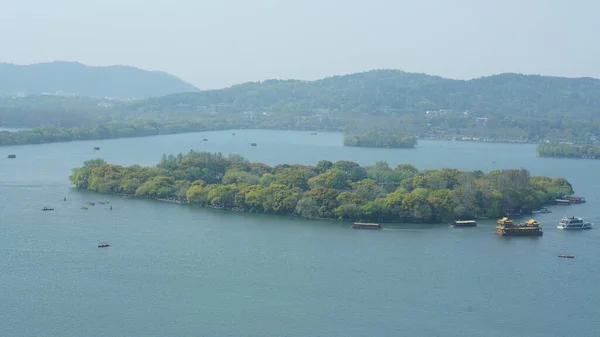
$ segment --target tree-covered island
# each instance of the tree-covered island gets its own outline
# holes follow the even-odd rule
[[[344,146],[355,147],[393,148],[414,148],[417,142],[416,138],[415,136],[384,131],[370,130],[360,134],[346,134],[344,137]]]
[[[575,158],[592,159],[600,159],[600,147],[588,145],[559,144],[558,144],[540,144],[537,148],[537,152],[540,156],[545,157]]]
[[[307,218],[332,219],[355,221],[431,223],[458,218],[499,217],[508,209],[530,210],[550,203],[555,197],[574,194],[570,183],[564,179],[530,175],[526,169],[495,170],[485,174],[480,171],[464,171],[449,169],[419,171],[408,163],[391,168],[386,162],[377,162],[374,166],[364,167],[352,161],[331,162],[323,159],[314,166],[285,164],[272,167],[262,163],[251,162],[238,155],[190,151],[186,154],[164,156],[156,167],[131,166],[127,167],[107,163],[101,159],[88,160],[79,168],[74,169],[70,179],[77,189],[158,199],[169,199],[197,205],[234,210],[299,216]]]

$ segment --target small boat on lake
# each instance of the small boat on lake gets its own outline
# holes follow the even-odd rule
[[[96,150],[100,150],[100,147],[95,147],[92,149]]]
[[[98,244],[98,248],[104,248],[109,247],[111,246],[107,243],[101,243],[103,244]]]
[[[458,221],[454,221],[451,226],[454,227],[476,227],[477,225],[476,221],[474,220],[456,220]]]
[[[542,207],[532,211],[533,214],[550,213],[551,213],[551,211],[544,207]]]
[[[257,143],[252,143],[249,145],[253,146],[257,146]]]
[[[88,210],[88,207],[83,206],[82,205],[81,210]]]
[[[351,227],[355,229],[381,229],[381,228],[380,224],[374,223],[365,223],[355,222]]]
[[[565,254],[562,254],[558,255],[558,257],[563,258],[572,258],[576,257],[573,255]]]
[[[52,211],[55,209],[53,208],[44,207],[42,210],[43,211]]]
[[[565,217],[560,221],[558,226],[557,227],[558,229],[569,230],[574,230],[591,229],[593,226],[593,224],[585,221],[582,218],[578,217],[570,216],[572,217]]]
[[[16,157],[16,155],[14,154],[10,154],[6,157],[9,159],[15,159]]]

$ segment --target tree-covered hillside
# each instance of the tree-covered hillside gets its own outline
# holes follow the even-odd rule
[[[240,84],[225,89],[176,94],[139,100],[123,101],[119,100],[56,96],[0,97],[0,125],[37,128],[43,125],[64,128],[88,128],[84,133],[50,129],[39,135],[4,135],[2,142],[6,144],[21,144],[28,139],[45,142],[49,139],[81,139],[70,135],[90,134],[93,139],[97,139],[97,126],[101,124],[113,131],[102,133],[114,137],[122,134],[135,135],[147,135],[152,129],[159,134],[188,131],[216,130],[226,128],[255,128],[341,131],[356,134],[374,130],[402,133],[425,138],[533,142],[549,140],[554,142],[569,141],[581,144],[596,143],[600,136],[600,80],[588,78],[575,79],[529,75],[505,74],[464,81],[391,70],[377,70],[356,74],[331,77],[315,81],[277,80]],[[144,129],[141,134],[133,130]]]
[[[159,96],[182,92],[196,92],[197,88],[167,73],[154,71],[148,71],[137,68],[125,66],[104,66],[100,67],[88,66],[78,63],[57,61],[57,62],[33,64],[29,65],[19,65],[0,63],[0,96],[25,94],[30,95],[38,95],[46,93],[52,94],[75,95],[95,97],[136,98]]]
[[[465,112],[483,117],[498,116],[516,116],[538,118],[587,118],[600,117],[600,80],[589,78],[565,78],[534,75],[502,74],[465,81],[446,79],[439,77],[392,70],[376,70],[355,74],[331,77],[315,81],[281,80],[270,80],[236,85],[226,89],[205,91],[197,93],[182,93],[140,101],[129,107],[138,109],[153,108],[167,108],[176,105],[203,106],[219,104],[238,110],[264,110],[282,113],[310,113],[317,109],[325,109],[333,113],[345,116],[368,114],[388,115],[421,114],[429,110],[458,114]]]

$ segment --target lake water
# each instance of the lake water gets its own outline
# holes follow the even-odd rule
[[[416,149],[372,149],[343,147],[341,134],[279,131],[240,130],[137,138],[10,147],[0,147],[0,336],[439,336],[524,336],[598,336],[600,230],[565,232],[555,228],[564,214],[579,216],[599,224],[600,161],[538,158],[532,145],[421,141]],[[534,174],[566,177],[588,204],[552,208],[553,213],[534,216],[545,226],[543,238],[505,238],[493,236],[494,222],[483,222],[477,228],[453,229],[445,225],[393,225],[379,231],[353,230],[343,223],[221,211],[160,202],[111,198],[112,212],[107,205],[97,205],[84,212],[80,208],[87,200],[99,201],[110,197],[73,190],[67,181],[70,170],[90,158],[100,157],[112,163],[155,165],[163,153],[186,152],[191,149],[240,154],[251,160],[269,164],[288,163],[314,164],[319,160],[352,160],[365,165],[384,159],[392,165],[409,162],[421,169],[447,167],[487,171],[497,168],[527,168]],[[558,259],[560,253],[575,254],[575,259]],[[97,249],[97,243],[109,241],[111,248]],[[41,212],[43,206],[54,207],[55,212]],[[5,159],[10,152],[17,155],[17,159]]]

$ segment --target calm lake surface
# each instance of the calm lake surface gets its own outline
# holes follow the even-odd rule
[[[0,336],[457,336],[507,337],[599,336],[600,230],[564,232],[555,228],[563,215],[581,216],[600,226],[600,161],[538,158],[532,145],[421,141],[416,149],[383,149],[343,148],[341,134],[279,131],[239,130],[138,138],[50,144],[0,148]],[[498,168],[528,168],[533,174],[568,178],[578,195],[586,196],[587,204],[551,208],[553,213],[534,216],[544,227],[543,238],[505,238],[493,236],[495,222],[482,222],[478,228],[453,229],[445,225],[391,225],[380,231],[351,230],[348,223],[318,221],[221,211],[145,200],[129,200],[72,190],[68,182],[70,170],[88,159],[100,157],[112,163],[155,165],[163,153],[186,152],[191,149],[241,154],[249,159],[273,165],[281,163],[315,164],[319,160],[351,160],[368,166],[382,159],[393,165],[410,162],[420,169],[445,167],[487,171]],[[96,201],[111,198],[112,212],[107,205],[97,205],[84,212],[80,208],[87,200]],[[576,255],[575,259],[558,259],[560,252]],[[113,246],[98,250],[96,244],[106,241]],[[55,212],[41,212],[44,206],[55,207]],[[5,159],[12,152],[17,159]]]

